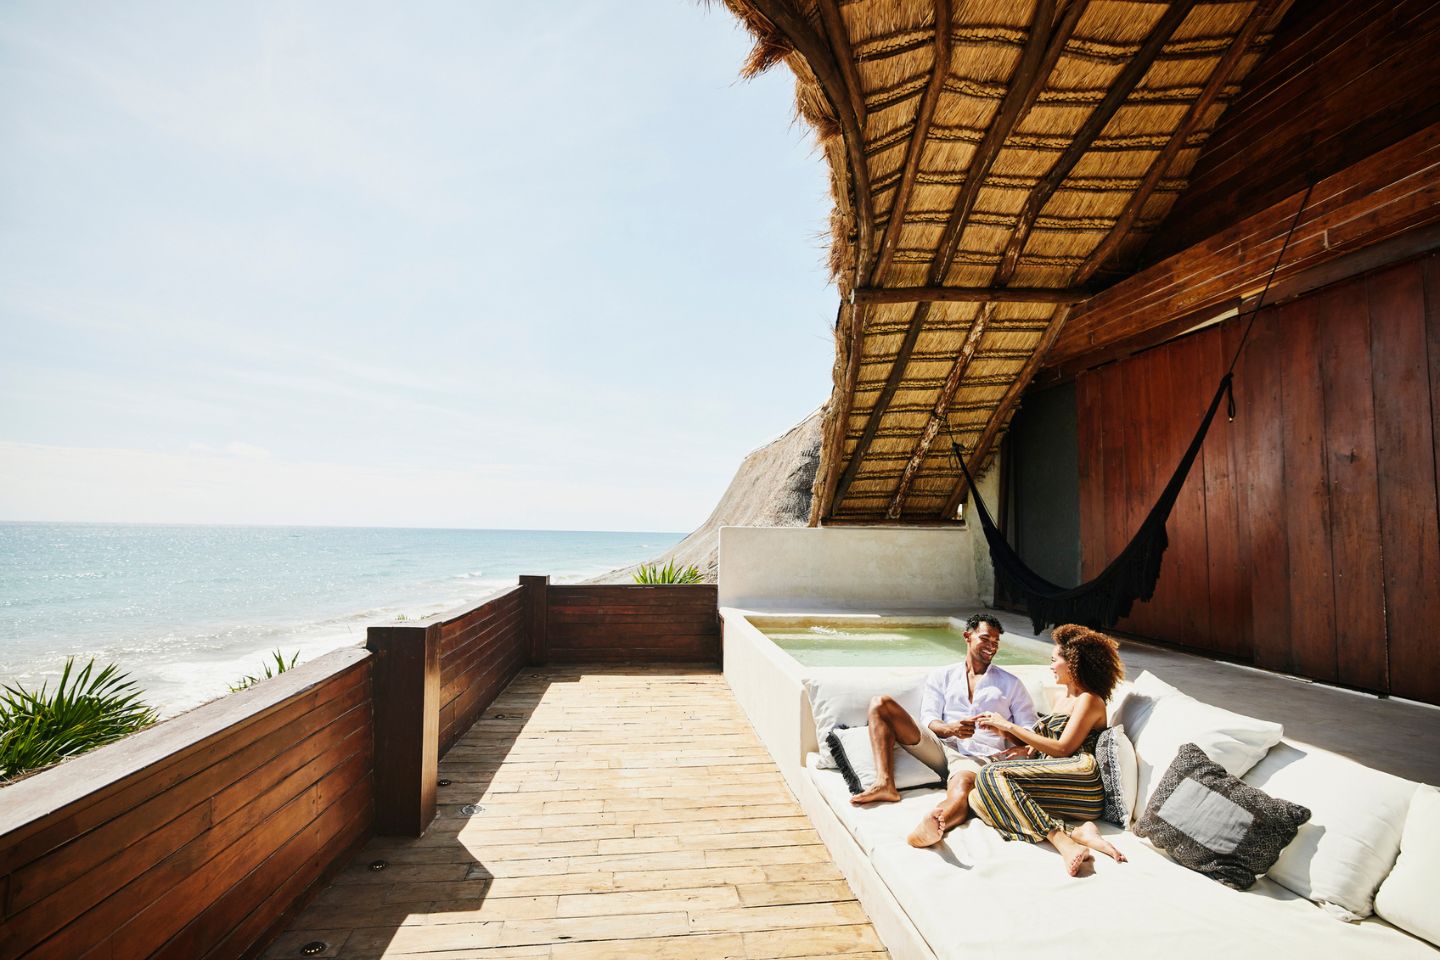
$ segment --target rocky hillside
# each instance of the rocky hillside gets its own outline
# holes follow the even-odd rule
[[[716,580],[719,527],[724,526],[803,526],[807,523],[820,449],[823,407],[780,437],[748,455],[709,518],[675,547],[654,560],[662,565],[674,560],[677,566],[695,565],[703,572],[708,583]],[[634,566],[616,570],[590,581],[596,583],[632,583]]]

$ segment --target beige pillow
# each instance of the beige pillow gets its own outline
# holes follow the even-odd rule
[[[1440,890],[1440,790],[1433,786],[1421,785],[1412,799],[1402,835],[1398,861],[1375,895],[1375,913],[1393,925],[1440,947],[1440,916],[1435,907],[1436,892]]]

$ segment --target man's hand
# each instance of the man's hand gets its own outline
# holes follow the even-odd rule
[[[930,726],[931,731],[939,738],[944,739],[955,737],[962,739],[967,739],[973,736],[975,732],[975,719],[964,719],[953,723],[946,723],[939,721],[934,721]]]
[[[975,722],[983,729],[1006,735],[1010,735],[1015,726],[1012,722],[996,713],[990,712],[982,714],[975,718]]]

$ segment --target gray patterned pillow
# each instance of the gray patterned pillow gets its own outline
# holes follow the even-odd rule
[[[1272,796],[1229,775],[1193,743],[1184,744],[1158,785],[1133,831],[1167,852],[1176,862],[1241,891],[1253,886],[1257,875],[1265,873],[1295,836],[1300,826],[1310,819],[1310,809]]]
[[[1123,725],[1117,724],[1102,731],[1098,739],[1095,755],[1100,772],[1104,789],[1104,809],[1101,818],[1124,828],[1129,827],[1137,792],[1137,774],[1134,749],[1125,733]]]

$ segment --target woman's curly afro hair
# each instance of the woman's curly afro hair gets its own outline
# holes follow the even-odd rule
[[[1110,637],[1080,625],[1068,624],[1054,628],[1052,638],[1079,685],[1103,699],[1108,699],[1116,686],[1124,677],[1124,667],[1118,652],[1118,643]]]

